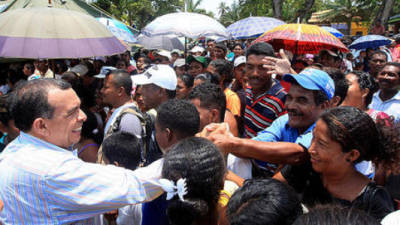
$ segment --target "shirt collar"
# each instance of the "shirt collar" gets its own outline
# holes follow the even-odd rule
[[[22,143],[26,142],[32,144],[33,144],[38,147],[42,146],[54,150],[62,152],[68,152],[72,154],[73,154],[74,150],[73,150],[72,146],[68,149],[62,148],[38,138],[31,135],[27,133],[21,131],[20,134],[19,139]]]
[[[313,131],[314,127],[316,126],[316,122],[315,122],[310,126],[309,126],[307,130],[300,134],[299,135],[299,136],[305,134],[306,134]],[[294,128],[293,128],[288,124],[289,120],[288,120],[285,126],[287,130],[288,129],[294,130],[298,133],[299,133],[298,129]]]
[[[386,102],[392,100],[399,100],[400,102],[400,91],[397,92],[392,98],[385,101],[381,101],[383,100],[379,97],[379,95],[381,91],[380,90],[374,94],[373,97],[378,99],[382,102]]]

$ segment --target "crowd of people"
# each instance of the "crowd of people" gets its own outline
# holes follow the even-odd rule
[[[211,39],[194,45],[188,52],[144,49],[113,56],[84,59],[68,59],[23,61],[0,64],[0,205],[0,224],[48,224],[223,225],[384,224],[397,224],[400,217],[400,162],[400,36],[390,48],[362,50],[356,55],[322,48],[318,54],[295,55],[283,50],[276,52],[269,43],[229,42],[217,42]]]

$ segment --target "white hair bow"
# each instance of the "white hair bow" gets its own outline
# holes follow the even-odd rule
[[[172,199],[175,195],[179,195],[178,196],[181,201],[185,201],[184,200],[183,196],[187,194],[186,183],[186,179],[181,178],[176,182],[176,186],[173,181],[166,179],[160,179],[159,182],[164,191],[167,193],[167,198],[165,199],[169,200]]]

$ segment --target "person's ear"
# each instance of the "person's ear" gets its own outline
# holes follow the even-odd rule
[[[339,106],[339,102],[341,101],[341,97],[337,96],[333,96],[333,97],[330,101],[330,108],[333,108]]]
[[[50,134],[50,130],[49,132],[48,126],[44,118],[36,118],[32,124],[31,131],[36,134],[42,136],[49,136]]]
[[[120,164],[116,161],[114,161],[113,164],[118,167],[120,167]]]
[[[125,94],[125,88],[121,86],[122,87],[118,88],[118,96],[122,96],[123,94],[124,92]]]
[[[169,142],[173,139],[173,135],[172,131],[168,128],[165,128],[164,133],[165,131],[166,135],[168,142]]]
[[[362,99],[365,99],[369,93],[371,91],[367,88],[363,89],[361,89],[361,93]]]
[[[211,118],[211,122],[214,123],[219,123],[224,121],[220,121],[220,114],[219,110],[214,108],[215,109],[211,109],[209,114]]]
[[[321,110],[326,110],[330,108],[330,101],[328,100],[326,101],[325,101],[319,105],[319,106]]]
[[[356,149],[352,149],[351,151],[347,152],[345,158],[346,156],[346,161],[349,162],[354,163],[360,156],[360,152]]]

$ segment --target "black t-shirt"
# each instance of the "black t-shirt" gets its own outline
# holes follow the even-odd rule
[[[282,175],[287,181],[290,186],[291,186],[301,195],[302,203],[308,207],[312,207],[318,204],[329,204],[331,203],[349,207],[354,207],[363,210],[375,218],[379,221],[383,219],[388,214],[394,210],[391,198],[387,191],[383,187],[377,186],[374,182],[369,183],[360,195],[356,199],[351,202],[346,200],[336,198],[330,195],[330,193],[324,188],[319,174],[313,170],[310,162],[304,163],[306,164],[296,166],[286,165],[281,171]]]

